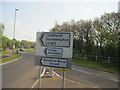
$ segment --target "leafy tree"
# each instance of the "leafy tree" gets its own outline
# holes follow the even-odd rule
[[[2,46],[2,39],[3,31],[5,28],[3,24],[1,22],[0,24],[0,49]]]
[[[20,48],[21,44],[21,42],[20,41],[16,41],[15,46],[16,48]]]
[[[11,40],[5,36],[2,36],[2,48],[5,50],[7,47],[7,43]]]
[[[58,32],[73,32],[74,34],[74,42],[73,46],[74,50],[76,50],[80,52],[80,53],[84,55],[84,54],[88,54],[92,55],[92,54],[96,55],[109,56],[118,56],[117,52],[119,44],[118,43],[118,30],[120,27],[120,15],[118,13],[114,13],[115,12],[111,13],[106,13],[99,18],[95,18],[94,20],[82,20],[76,21],[72,20],[68,22],[63,22],[60,26],[57,22],[55,25],[51,30],[51,31]]]
[[[100,19],[96,19],[94,22],[94,28],[96,33],[94,34],[96,34],[95,37],[96,37],[95,39],[97,43],[100,47],[101,53],[102,56],[106,55],[107,56],[113,56],[117,55],[116,50],[117,52],[117,45],[118,41],[117,37],[118,33],[118,29],[120,18],[119,18],[117,13],[104,13],[106,14],[102,15]]]

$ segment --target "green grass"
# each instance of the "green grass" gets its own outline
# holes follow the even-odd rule
[[[8,53],[6,50],[2,52],[2,55],[4,55]]]
[[[20,48],[15,48],[15,50],[20,50]]]
[[[27,52],[35,52],[35,50],[34,49],[30,49],[31,50],[29,51],[29,49],[26,49],[24,50]]]
[[[0,63],[5,63],[9,61],[15,60],[15,59],[20,57],[22,55],[20,53],[18,54],[15,53],[14,56],[12,56],[5,58],[1,60],[0,59]]]
[[[5,49],[5,51],[0,52],[0,56],[3,55],[7,54],[8,53]]]
[[[104,63],[92,61],[80,58],[78,59],[73,58],[72,60],[73,64],[74,64],[78,65],[92,68],[101,70],[106,71],[108,71],[118,73],[118,66],[116,65],[111,64],[107,63]]]

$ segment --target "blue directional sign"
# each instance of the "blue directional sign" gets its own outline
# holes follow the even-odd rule
[[[46,56],[51,56],[62,57],[63,55],[63,48],[58,48],[49,47],[45,48],[45,52],[44,50]]]

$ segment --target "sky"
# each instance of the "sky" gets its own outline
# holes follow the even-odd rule
[[[16,20],[15,37],[17,40],[21,40],[36,41],[36,32],[40,31],[41,32],[47,32],[55,25],[55,21],[57,21],[59,25],[66,21],[71,21],[73,18],[76,22],[77,21],[81,19],[87,20],[91,19],[94,20],[94,18],[99,17],[105,13],[117,12],[118,10],[118,1],[120,0],[78,0],[63,0],[25,0],[27,1],[19,0],[3,0],[2,3],[2,22],[5,26],[4,35],[11,39],[13,38],[14,17],[15,13],[15,9],[17,8],[20,10],[16,12]],[[1,8],[1,3],[0,6]]]

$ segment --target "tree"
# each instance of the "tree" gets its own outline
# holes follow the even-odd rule
[[[2,46],[2,41],[3,31],[5,28],[3,24],[1,22],[0,24],[0,49]]]
[[[102,56],[106,55],[107,56],[116,56],[117,52],[116,53],[117,49],[117,45],[118,41],[117,37],[118,33],[118,27],[120,26],[119,24],[120,20],[120,16],[119,18],[117,13],[104,13],[106,14],[102,15],[100,19],[98,19],[94,20],[94,27],[96,34],[95,32],[96,36],[95,34],[96,39],[95,39],[97,43],[100,47],[101,53]]]
[[[16,48],[20,48],[21,44],[21,42],[20,41],[16,41],[15,46]]]
[[[8,46],[9,48],[8,44],[10,43],[7,43],[11,41],[10,40],[8,37],[4,36],[2,36],[2,48],[5,50]]]
[[[120,27],[120,15],[118,13],[114,13],[115,12],[111,13],[106,13],[99,18],[95,18],[94,20],[82,20],[76,21],[72,20],[68,22],[63,22],[60,26],[57,22],[55,25],[51,30],[51,31],[58,32],[73,32],[74,34],[74,42],[73,46],[74,50],[76,50],[80,52],[80,53],[84,55],[84,54],[88,54],[92,55],[92,54],[96,55],[105,56],[112,56],[110,57],[118,56],[117,52],[119,44],[118,43],[118,30]]]

